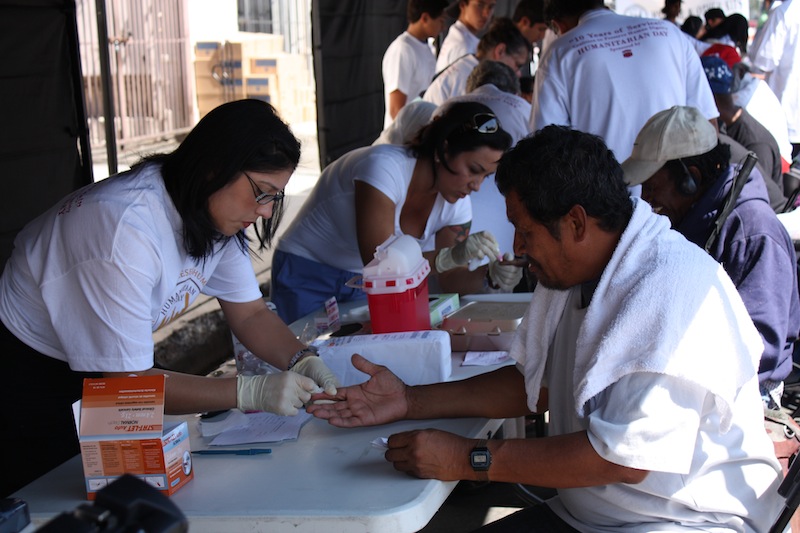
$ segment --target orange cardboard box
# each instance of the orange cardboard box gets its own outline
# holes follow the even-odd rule
[[[171,495],[193,478],[188,425],[184,422],[164,426],[164,391],[166,376],[160,376],[85,379],[80,407],[75,409],[88,500],[93,500],[96,493],[124,473],[135,475],[167,495]]]

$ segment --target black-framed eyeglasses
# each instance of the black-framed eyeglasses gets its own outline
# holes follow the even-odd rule
[[[496,116],[490,113],[478,113],[473,116],[471,120],[467,123],[467,127],[477,131],[482,134],[489,134],[497,132],[500,127],[499,122]]]
[[[279,191],[275,194],[271,194],[263,192],[247,173],[243,171],[243,173],[249,181],[253,190],[256,202],[261,205],[267,205],[273,202],[281,201],[285,195],[285,191]]]

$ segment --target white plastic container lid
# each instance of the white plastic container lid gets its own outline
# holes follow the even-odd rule
[[[368,294],[386,294],[401,293],[419,286],[426,278],[430,271],[430,266],[428,260],[423,258],[420,246],[413,237],[407,235],[392,236],[376,248],[374,259],[363,268],[363,290]]]

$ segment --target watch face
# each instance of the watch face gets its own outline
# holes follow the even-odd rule
[[[487,470],[491,464],[491,455],[487,448],[481,449],[473,450],[470,455],[470,462],[473,469],[481,471]]]

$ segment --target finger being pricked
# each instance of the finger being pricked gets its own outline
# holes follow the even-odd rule
[[[333,416],[341,416],[345,411],[349,411],[349,407],[346,401],[344,401],[340,398],[331,398],[326,395],[317,395],[312,396],[312,401],[306,405],[306,411],[318,418],[328,419]],[[315,396],[320,396],[323,398],[316,398]]]
[[[331,404],[341,400],[342,398],[338,395],[331,395],[324,392],[317,393],[313,393],[308,403],[313,404]]]
[[[366,419],[359,414],[363,412],[363,408],[359,409],[354,409],[350,403],[343,400],[330,403],[313,403],[306,406],[306,411],[315,417],[328,421],[331,425],[339,427],[358,427],[366,425],[370,425]]]
[[[469,440],[454,434],[434,429],[425,429],[400,433],[390,436],[387,443],[388,449],[385,454],[385,458],[392,463],[395,469],[423,479],[437,479],[447,481],[464,479],[463,469],[469,466]]]

